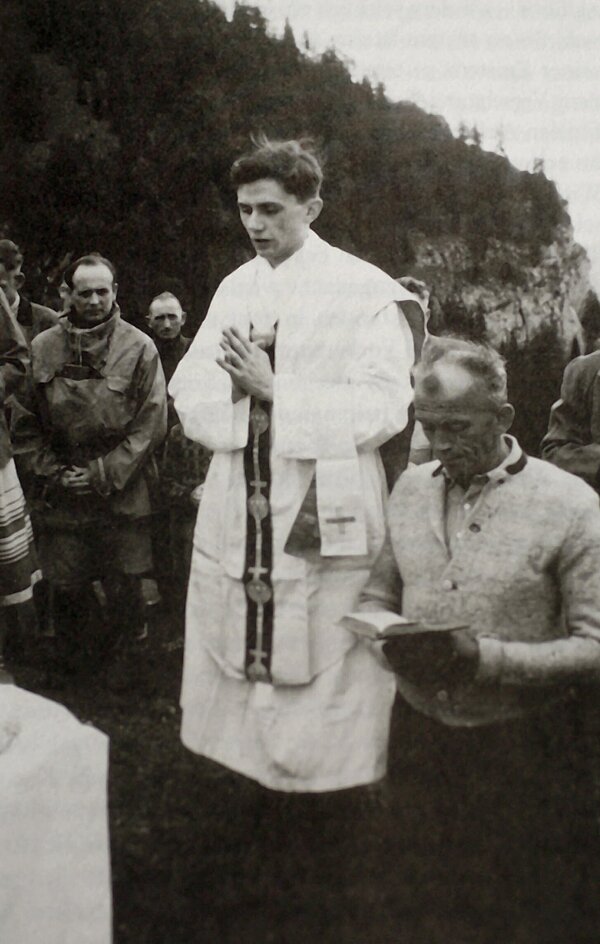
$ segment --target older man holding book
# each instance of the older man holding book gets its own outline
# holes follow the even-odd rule
[[[405,843],[420,842],[427,829],[429,875],[434,871],[446,905],[461,910],[473,925],[496,920],[498,940],[549,942],[592,940],[597,892],[592,875],[598,848],[591,774],[583,751],[581,697],[574,696],[577,687],[600,680],[600,511],[595,493],[582,481],[542,461],[527,457],[508,431],[514,414],[506,393],[506,375],[501,357],[485,346],[451,339],[438,339],[430,345],[416,371],[415,414],[430,442],[436,461],[407,470],[395,487],[388,511],[389,536],[361,598],[361,608],[402,613],[405,619],[422,625],[423,633],[410,626],[383,645],[396,674],[401,700],[394,749],[408,802],[397,813]],[[440,627],[463,623],[469,628],[446,632]]]

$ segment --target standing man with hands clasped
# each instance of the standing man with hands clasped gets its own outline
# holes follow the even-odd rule
[[[397,302],[412,296],[379,269],[324,242],[310,228],[321,212],[321,169],[313,152],[298,141],[264,142],[234,164],[232,174],[241,219],[257,256],[227,277],[218,288],[205,321],[169,385],[185,434],[214,451],[199,511],[188,596],[183,687],[183,742],[190,748],[273,789],[291,792],[329,791],[373,782],[385,773],[390,710],[394,695],[394,679],[375,652],[337,624],[342,614],[353,607],[384,537],[385,479],[377,447],[405,427],[411,395],[412,338]]]
[[[407,803],[397,809],[399,833],[409,845],[421,841],[426,827],[429,865],[436,870],[439,897],[489,932],[490,913],[502,922],[494,940],[547,942],[592,941],[597,933],[597,888],[592,875],[598,853],[594,792],[571,686],[600,681],[600,511],[596,494],[579,479],[523,453],[516,440],[507,435],[514,409],[506,401],[506,375],[501,357],[487,346],[446,338],[432,339],[415,371],[415,415],[430,442],[435,461],[407,470],[394,489],[388,509],[389,536],[361,598],[361,610],[388,609],[426,625],[467,625],[465,630],[407,635],[385,643],[383,650],[396,672],[399,692],[403,696],[393,748],[397,747],[400,789],[407,788]]]
[[[166,434],[166,393],[163,373],[155,346],[146,335],[122,319],[118,305],[116,275],[112,262],[93,252],[76,260],[64,274],[69,293],[69,309],[57,325],[35,337],[32,346],[32,383],[28,395],[23,398],[13,427],[15,451],[33,483],[42,569],[54,591],[54,610],[62,668],[71,672],[83,667],[94,669],[121,637],[127,643],[140,633],[144,618],[139,578],[153,567],[150,538],[151,490],[156,477],[152,454]],[[108,603],[108,619],[101,627],[92,618],[98,609],[91,583],[102,580]]]

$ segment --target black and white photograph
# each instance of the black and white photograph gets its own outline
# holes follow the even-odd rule
[[[0,943],[5,944],[594,944],[600,942],[600,35],[600,4],[591,0],[1,0],[0,16]]]

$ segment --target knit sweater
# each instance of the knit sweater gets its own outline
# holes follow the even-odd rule
[[[575,679],[600,679],[600,511],[596,494],[579,479],[540,460],[531,458],[491,484],[466,520],[461,541],[451,554],[445,535],[445,481],[436,462],[408,469],[394,488],[388,511],[389,537],[361,598],[364,607],[377,605],[426,622],[467,624],[479,644],[479,668],[474,682],[453,687],[442,677],[435,684],[413,685],[399,677],[399,690],[414,707],[449,724],[474,725],[518,716],[558,696],[563,686]]]

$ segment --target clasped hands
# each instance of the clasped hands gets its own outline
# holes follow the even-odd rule
[[[74,466],[70,466],[62,471],[59,481],[62,487],[68,490],[83,495],[88,494],[92,492],[92,477],[90,472],[87,468]]]
[[[273,401],[273,372],[268,354],[255,342],[243,337],[236,328],[226,328],[223,332],[220,346],[223,353],[216,359],[216,363],[229,374],[233,384],[232,398],[235,402],[246,395],[251,395],[263,400]]]
[[[383,652],[394,671],[401,677],[415,684],[451,684],[468,683],[474,680],[479,662],[479,645],[469,632],[462,630],[456,630],[451,632],[437,631],[395,637],[386,641],[383,646]]]

